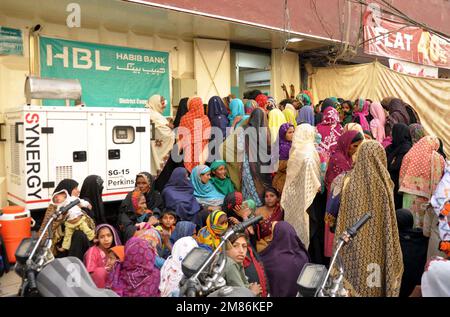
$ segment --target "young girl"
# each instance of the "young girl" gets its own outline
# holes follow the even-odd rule
[[[228,227],[228,221],[227,214],[221,210],[217,210],[210,213],[206,221],[206,226],[200,229],[197,238],[197,242],[204,245],[208,247],[213,251],[217,248],[220,243],[220,237],[227,231]]]
[[[100,224],[95,231],[95,240],[94,238],[95,245],[88,249],[84,257],[84,263],[94,282],[98,288],[105,288],[105,284],[109,273],[115,262],[109,254],[112,248],[121,245],[121,242],[115,229],[111,226],[107,224]]]

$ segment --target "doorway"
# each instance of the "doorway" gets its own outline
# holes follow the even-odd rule
[[[242,99],[245,92],[251,90],[259,90],[263,93],[269,95],[271,86],[271,58],[270,54],[262,52],[255,52],[233,49],[231,51],[231,93]]]

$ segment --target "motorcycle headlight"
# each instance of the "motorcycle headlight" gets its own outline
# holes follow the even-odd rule
[[[314,264],[310,263],[304,264],[304,266],[298,278],[297,283],[299,289],[299,293],[304,297],[314,297],[315,293],[322,284],[325,278],[327,273],[327,268],[323,265]]]
[[[198,271],[199,271],[210,255],[211,253],[208,251],[202,248],[198,247],[196,247],[189,252],[187,256],[183,259],[182,264],[182,271],[184,275],[188,278],[192,276]],[[205,271],[209,271],[207,267]]]

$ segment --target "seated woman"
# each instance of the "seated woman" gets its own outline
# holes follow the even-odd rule
[[[219,192],[225,196],[230,193],[234,192],[235,188],[229,176],[228,177],[228,172],[226,166],[226,162],[223,160],[216,160],[210,165],[212,176],[210,181]]]
[[[216,210],[210,213],[206,221],[206,226],[200,229],[197,236],[197,242],[208,248],[209,250],[213,251],[217,248],[220,243],[220,237],[225,233],[228,228],[228,221],[226,213],[220,210]]]
[[[140,228],[147,224],[154,225],[158,223],[158,221],[153,215],[152,211],[148,207],[146,203],[145,194],[138,190],[135,190],[130,197],[131,201],[131,209],[133,214],[126,213],[119,214],[119,229],[123,236],[123,241],[128,241],[136,232]]]
[[[97,224],[107,223],[104,208],[102,197],[103,187],[104,180],[100,176],[96,175],[89,175],[84,181],[81,188],[80,194],[80,198],[84,199],[88,201],[92,207],[90,211],[85,209],[91,217],[95,222]]]
[[[272,224],[275,222],[284,220],[284,212],[281,207],[280,202],[280,195],[276,189],[272,188],[266,188],[264,195],[264,200],[265,204],[261,207],[256,210],[256,216],[263,215],[263,220],[257,225],[256,229],[257,243],[256,248],[258,253],[265,249],[271,241],[272,237]]]
[[[95,245],[89,248],[84,257],[84,263],[94,282],[98,288],[105,288],[105,283],[106,285],[108,275],[114,265],[114,261],[110,260],[112,259],[109,255],[113,247],[122,245],[117,232],[113,227],[107,224],[102,224],[97,226],[95,233],[95,237],[94,241]]]
[[[152,251],[156,255],[155,262],[155,266],[159,269],[162,267],[165,261],[164,257],[163,243],[169,244],[170,235],[163,235],[154,227],[148,223],[140,223],[134,235],[136,237],[144,240],[148,242]]]
[[[255,215],[256,204],[251,200],[244,202],[242,193],[238,192],[234,192],[229,194],[225,197],[224,202],[222,209],[227,215],[229,223],[235,225],[239,223],[247,220]],[[250,236],[250,240],[252,245],[256,245],[255,235],[255,231],[254,227],[248,227],[245,232]]]
[[[280,193],[282,193],[284,186],[286,178],[286,174],[287,164],[289,157],[289,153],[292,145],[292,141],[295,129],[295,128],[291,123],[286,123],[280,126],[279,133],[279,159],[278,170],[272,181],[272,186]]]
[[[58,249],[64,239],[65,231],[64,225],[65,217],[61,217],[52,223],[52,230],[53,234],[52,245],[52,253],[57,257],[74,256],[83,261],[84,255],[91,245],[91,243],[85,233],[80,230],[73,231],[69,250],[61,252]],[[55,193],[66,190],[69,195],[75,197],[79,197],[80,193],[78,186],[78,182],[72,179],[63,179],[57,186],[54,191]],[[50,204],[46,211],[40,228],[37,235],[40,235],[48,222],[50,220],[57,208],[56,204],[50,203]],[[94,221],[86,214],[84,215],[90,219],[90,223],[93,229],[95,228]],[[47,239],[47,233],[46,232],[43,239]]]
[[[203,226],[202,222],[199,216],[202,208],[194,196],[194,187],[189,179],[187,170],[183,167],[178,167],[173,172],[166,186],[162,192],[162,196],[164,200],[166,208],[174,210],[181,221],[192,221],[199,227]]]
[[[122,297],[160,297],[159,285],[160,283],[160,270],[155,267],[155,255],[150,246],[146,241],[139,238],[133,237],[125,244],[125,257],[123,263],[116,263],[113,270],[110,275],[108,280],[107,287],[111,289]]]
[[[256,296],[259,296],[261,293],[261,286],[256,283],[249,284],[247,276],[245,274],[243,264],[246,257],[248,245],[247,238],[245,234],[241,233],[242,234],[237,234],[231,237],[230,238],[227,244],[227,258],[224,277],[226,281],[226,286],[242,287],[249,288],[252,293]]]
[[[194,189],[194,196],[197,200],[199,204],[203,205],[211,211],[217,209],[218,209],[223,205],[224,195],[219,192],[210,181],[211,175],[211,170],[208,166],[204,165],[198,165],[192,170],[191,179],[192,184]]]
[[[161,270],[161,276],[159,289],[161,293],[161,297],[179,297],[179,284],[183,276],[182,267],[182,262],[186,256],[193,249],[198,246],[197,242],[191,237],[184,237],[176,241],[174,245],[172,250],[172,254],[165,262]]]
[[[273,232],[270,244],[260,253],[268,279],[270,287],[270,295],[273,297],[295,297],[298,289],[297,282],[298,277],[305,264],[309,262],[309,255],[296,233],[294,228],[288,223],[284,221],[279,221],[272,224],[271,232]]]
[[[141,202],[146,204],[145,213],[141,213],[133,208],[132,196],[134,191],[129,193],[123,201],[120,207],[118,222],[118,226],[125,242],[133,236],[136,230],[135,224],[149,221],[152,225],[157,223],[161,212],[164,208],[163,201],[159,193],[153,189],[153,178],[149,173],[143,172],[136,176],[136,187],[144,196],[145,201]]]

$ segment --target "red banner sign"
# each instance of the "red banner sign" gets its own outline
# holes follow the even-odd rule
[[[364,16],[363,25],[364,23],[364,52],[370,54],[400,59],[420,64],[450,69],[450,40],[438,35],[425,31],[418,27],[407,26],[403,24],[390,21],[380,18],[369,9]]]

